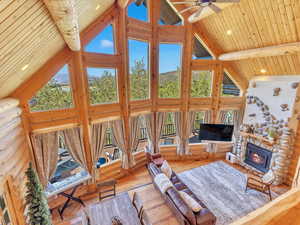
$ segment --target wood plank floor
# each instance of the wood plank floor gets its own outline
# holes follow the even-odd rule
[[[133,192],[139,192],[142,199],[147,212],[152,220],[151,222],[155,225],[177,225],[178,223],[167,205],[165,205],[164,201],[160,195],[156,190],[151,183],[151,178],[146,168],[142,167],[137,169],[128,176],[125,177],[118,180],[117,185],[117,193],[128,191],[129,195],[132,196]],[[57,212],[55,211],[53,214],[53,223],[56,225],[66,225],[70,224],[79,225],[81,224],[81,211],[82,207],[78,203],[73,203],[70,207],[65,210],[64,215],[64,221],[61,221]],[[208,160],[194,161],[190,160],[188,161],[170,161],[169,163],[175,172],[179,173],[194,168],[205,165],[214,161]],[[93,204],[98,201],[97,194],[91,194],[83,196],[83,199],[86,205]],[[273,188],[272,191],[281,194],[288,190],[287,186],[282,185]],[[233,166],[242,171],[244,169],[238,166],[237,166]]]

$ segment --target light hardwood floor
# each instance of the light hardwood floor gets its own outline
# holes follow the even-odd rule
[[[133,192],[138,192],[140,195],[147,213],[149,214],[153,224],[158,225],[176,225],[178,224],[172,213],[167,205],[165,205],[164,201],[160,195],[151,183],[151,178],[145,166],[137,169],[129,175],[117,181],[117,193],[128,191],[130,196],[132,196]],[[53,216],[53,221],[55,225],[65,225],[69,224],[80,225],[81,223],[81,211],[82,207],[78,203],[73,203],[70,207],[65,210],[64,215],[64,221],[61,221],[56,211],[54,211]],[[206,160],[196,161],[189,160],[187,161],[170,161],[169,163],[173,170],[178,173],[194,168],[205,165],[214,161],[210,160]],[[83,199],[86,205],[95,203],[98,201],[96,193],[83,196]],[[283,186],[274,187],[271,191],[281,194],[288,190],[287,186],[281,185]],[[244,169],[238,166],[237,166],[233,166],[242,171]]]

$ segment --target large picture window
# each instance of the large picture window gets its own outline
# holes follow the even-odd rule
[[[103,104],[114,103],[118,102],[117,80],[117,73],[116,69],[112,68],[94,68],[88,67],[87,70],[89,89],[89,94],[90,104],[94,105],[97,104]]]
[[[70,78],[69,74],[68,65],[65,65],[62,69],[58,71],[54,77],[42,88],[36,94],[29,102],[30,111],[36,112],[37,111],[45,111],[63,109],[69,108],[73,107],[72,92]]]
[[[212,72],[210,71],[192,71],[191,92],[191,97],[209,97],[211,96],[212,82]]]
[[[87,52],[95,53],[114,54],[115,54],[114,32],[114,29],[112,24],[110,24],[101,32],[85,46],[84,50]]]
[[[129,56],[129,61],[130,83],[130,100],[140,100],[149,99],[149,45],[147,42],[135,40],[129,40],[128,42]]]
[[[232,80],[229,75],[225,72],[224,71],[222,84],[221,91],[221,96],[224,97],[239,97],[241,93],[240,89],[239,88]]]
[[[167,112],[165,118],[165,119],[162,130],[161,134],[160,145],[173,145],[177,143],[175,143],[176,133],[176,128],[175,123],[174,112]]]
[[[182,25],[182,20],[178,14],[167,0],[160,0],[160,15],[159,24],[162,25]]]
[[[182,58],[182,48],[181,44],[173,44],[161,43],[159,46],[159,98],[180,98],[180,80],[181,76]]]

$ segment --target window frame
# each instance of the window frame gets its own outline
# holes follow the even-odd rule
[[[84,44],[83,48],[82,48],[84,53],[92,54],[105,55],[115,56],[119,54],[117,43],[117,38],[116,24],[115,20],[111,20],[113,21],[109,21],[102,29],[97,32],[97,34],[92,37],[88,42]],[[85,50],[86,46],[90,44],[93,40],[105,30],[108,26],[112,26],[113,43],[113,47],[114,53],[112,54],[108,53],[94,52],[87,51]]]
[[[158,74],[157,85],[157,98],[159,99],[163,99],[167,100],[172,99],[177,99],[175,100],[181,99],[182,95],[182,77],[183,65],[184,59],[183,61],[184,49],[184,43],[176,41],[172,42],[173,41],[159,41],[157,44],[157,50],[158,48],[157,55],[157,66],[158,66],[157,70]],[[178,45],[180,46],[180,73],[178,79],[179,94],[178,97],[160,97],[160,54],[160,46],[161,44],[165,44]]]
[[[207,69],[203,68],[204,69],[198,68],[200,69],[191,69],[190,85],[189,96],[191,99],[204,98],[212,98],[213,94],[213,88],[215,79],[214,70],[211,68],[205,68]],[[193,76],[193,72],[195,71],[202,72],[206,72],[206,71],[210,72],[211,76],[210,89],[210,94],[209,96],[201,97],[193,97],[192,94],[192,88]]]
[[[85,70],[87,86],[87,100],[90,107],[95,107],[99,106],[108,105],[120,104],[119,84],[119,72],[120,68],[118,66],[112,67],[114,66],[85,66]],[[99,69],[111,69],[115,70],[115,77],[116,87],[116,91],[117,97],[116,95],[117,101],[108,103],[98,103],[92,104],[91,100],[91,96],[89,80],[88,68]]]
[[[129,101],[132,102],[146,101],[151,99],[151,94],[152,94],[151,90],[152,76],[151,77],[152,72],[152,68],[151,53],[152,46],[151,45],[151,41],[149,40],[145,40],[134,37],[128,36],[127,41],[127,47],[128,51],[127,51],[128,69],[128,81],[129,87],[128,89]],[[148,86],[148,97],[144,99],[131,99],[131,86],[130,61],[130,57],[129,42],[130,40],[142,42],[148,44],[148,81],[149,79]]]
[[[52,112],[65,111],[72,110],[76,109],[76,96],[75,92],[76,88],[74,76],[73,66],[71,61],[70,60],[66,62],[53,73],[50,79],[45,82],[39,89],[35,91],[32,95],[27,101],[27,103],[28,109],[31,114],[48,112]],[[29,101],[35,97],[37,93],[47,85],[58,73],[64,66],[67,66],[67,68],[69,79],[69,85],[71,89],[70,92],[71,94],[72,106],[68,108],[61,108],[46,110],[32,111],[30,105]]]

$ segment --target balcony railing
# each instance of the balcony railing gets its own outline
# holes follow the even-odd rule
[[[162,135],[163,138],[176,135],[176,131],[175,124],[166,124],[163,126]],[[113,137],[111,131],[107,131],[105,137],[105,147],[115,146],[114,145],[113,140]],[[141,141],[143,141],[147,139],[147,132],[146,128],[139,128],[141,129],[139,139]]]

